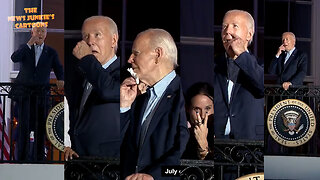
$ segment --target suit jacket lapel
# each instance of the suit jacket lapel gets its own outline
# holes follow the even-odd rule
[[[217,69],[217,71],[221,72],[219,73],[214,74],[217,76],[218,83],[220,84],[219,88],[220,86],[223,96],[223,98],[226,104],[228,104],[228,92],[227,75],[227,59],[224,57],[222,60],[221,66],[218,67],[223,69]]]
[[[297,52],[297,50],[296,48],[290,56],[286,63],[285,65],[284,63],[284,70],[282,71],[285,71],[288,66],[291,62],[291,60],[292,62],[294,58],[295,60],[295,56]]]
[[[85,79],[82,85],[83,91],[81,98],[79,109],[78,119],[77,124],[79,124],[80,120],[81,117],[86,103],[93,89],[92,84],[91,87],[86,91],[85,87],[86,88],[88,81]],[[110,65],[107,69],[110,71],[112,71],[118,67],[120,66],[120,64],[119,60],[117,60],[111,64]],[[41,57],[45,55],[44,54],[46,51],[46,46],[44,46],[44,48],[40,57],[38,64],[39,65]],[[86,96],[84,96],[85,94],[83,93],[86,93]]]
[[[35,45],[32,45],[31,48],[31,52],[34,57],[35,57]]]
[[[234,83],[231,94],[230,103],[231,104],[232,103],[234,98],[236,95],[240,87],[240,84],[236,83]]]
[[[80,104],[79,106],[78,117],[75,126],[79,126],[78,125],[80,122],[81,116],[82,116],[85,105],[86,102],[91,92],[93,87],[92,86],[86,91],[88,91],[87,94],[88,92],[87,96],[85,96],[87,83],[89,81],[85,80],[84,79],[83,86],[83,92],[81,98]]]
[[[30,62],[31,60],[30,64],[31,63],[34,65],[35,68],[35,61],[36,63],[35,56],[35,45],[32,45],[31,48],[31,56],[33,58],[30,58]]]
[[[144,139],[148,139],[151,135],[152,133],[155,129],[160,121],[161,118],[166,111],[167,113],[167,109],[168,105],[172,103],[171,98],[174,98],[174,94],[170,93],[164,93],[159,105],[158,106],[155,110],[155,112],[151,120],[148,128],[147,131],[146,135]]]
[[[120,60],[118,57],[117,60],[115,60],[112,64],[111,63],[107,69],[110,73],[111,72],[120,67]]]
[[[117,60],[111,64],[110,65],[107,69],[107,70],[111,72],[112,71],[116,68],[120,66],[120,64],[119,60]],[[91,92],[93,88],[91,84],[91,87],[88,91],[87,97],[85,97],[84,102],[83,108],[84,106],[85,105],[88,98],[91,93]],[[88,82],[85,78],[85,80],[83,84],[83,88],[86,88],[86,86]],[[83,98],[84,93],[82,96]],[[40,63],[40,58],[39,61]],[[84,91],[85,93],[85,90]]]
[[[220,86],[223,96],[223,98],[226,104],[228,104],[228,87],[227,78],[223,76],[222,76],[219,74],[216,75],[220,77],[216,79],[218,79],[218,84],[219,82]]]
[[[281,72],[279,73],[283,72],[284,68],[284,63],[286,54],[284,53],[282,53],[279,58],[280,63],[279,64],[278,69],[279,67],[279,71],[277,72]]]
[[[92,83],[89,83],[86,79],[85,81],[84,92],[82,96],[83,100],[83,108],[84,106],[85,105],[88,98],[91,93],[91,92],[93,88],[91,84]]]
[[[149,138],[154,130],[155,130],[160,120],[164,113],[166,113],[168,109],[167,109],[169,104],[172,104],[172,100],[174,99],[177,94],[174,92],[178,91],[179,86],[180,82],[180,78],[176,76],[173,80],[169,85],[164,93],[162,97],[158,103],[160,103],[156,109],[155,108],[155,112],[152,118],[145,137],[145,140]],[[145,143],[141,146],[143,147]]]

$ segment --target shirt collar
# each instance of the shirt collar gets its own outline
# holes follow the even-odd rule
[[[294,46],[291,50],[287,51],[287,52],[290,56],[296,48]]]
[[[44,46],[44,43],[43,43],[40,45],[33,44],[36,46],[40,47],[42,50]]]
[[[116,55],[112,57],[108,62],[101,66],[105,69],[107,69],[117,58],[117,56]]]
[[[158,97],[162,96],[162,95],[166,89],[167,87],[175,77],[176,75],[175,71],[174,70],[172,71],[163,78],[152,87],[154,92],[156,93],[154,94]]]

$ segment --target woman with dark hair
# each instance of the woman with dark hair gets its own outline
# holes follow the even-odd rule
[[[199,160],[208,159],[213,159],[212,152],[214,139],[213,126],[214,103],[213,102],[214,91],[212,86],[210,84],[202,82],[193,84],[187,91],[186,96],[186,109],[190,134],[190,138],[188,142],[187,147],[182,157],[184,159],[201,159]]]

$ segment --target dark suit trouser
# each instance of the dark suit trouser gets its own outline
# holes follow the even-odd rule
[[[40,160],[45,160],[45,148],[44,144],[45,138],[45,122],[47,113],[47,105],[46,98],[43,96],[30,95],[30,96],[18,98],[17,102],[18,110],[18,152],[18,160],[27,160],[31,161]],[[30,137],[30,133],[32,130],[34,133],[34,138],[33,141]]]

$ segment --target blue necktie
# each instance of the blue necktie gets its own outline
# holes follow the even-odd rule
[[[289,52],[287,51],[285,51],[286,57],[285,58],[284,65],[286,63],[290,56]]]
[[[35,66],[37,66],[41,53],[41,49],[40,45],[35,45],[35,59],[36,57],[35,61],[36,59]]]
[[[156,97],[157,97],[153,87],[148,89],[147,88],[147,93],[149,97],[147,105],[145,110],[144,113],[142,121],[142,125],[144,122],[147,118],[150,113],[153,109],[155,105],[155,101]]]

